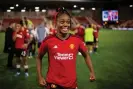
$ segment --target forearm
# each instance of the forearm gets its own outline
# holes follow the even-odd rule
[[[42,61],[38,56],[36,60],[37,68],[37,72],[38,78],[41,78],[42,76],[42,71],[41,73],[42,69]]]
[[[86,56],[85,61],[91,73],[94,73],[93,64],[92,66],[91,58],[88,56]]]

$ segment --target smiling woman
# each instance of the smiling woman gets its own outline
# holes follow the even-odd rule
[[[58,12],[55,19],[56,21],[56,22],[57,36],[62,39],[64,38],[62,38],[63,36],[68,37],[68,33],[69,35],[68,31],[70,30],[71,22],[71,17],[69,13],[63,8],[60,8],[59,7]]]
[[[95,76],[90,56],[88,54],[87,48],[85,44],[80,38],[80,37],[70,35],[69,32],[69,31],[71,28],[71,17],[69,13],[63,8],[59,8],[55,19],[56,21],[56,28],[57,32],[53,35],[50,36],[45,39],[44,40],[40,47],[37,59],[36,58],[37,68],[38,80],[40,85],[42,86],[46,86],[47,88],[45,89],[77,89],[77,85],[76,68],[76,57],[78,52],[81,52],[90,71],[90,80],[95,80]],[[46,77],[46,82],[45,79],[43,77],[41,72],[42,68],[42,60],[43,56],[47,53],[48,53],[49,66],[48,71]]]

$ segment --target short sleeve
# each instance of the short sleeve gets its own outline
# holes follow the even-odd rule
[[[38,53],[41,58],[42,58],[47,51],[48,47],[47,41],[43,41],[39,49],[39,53]]]
[[[87,51],[87,49],[86,44],[81,40],[79,42],[79,52],[82,52],[80,53],[85,52]]]

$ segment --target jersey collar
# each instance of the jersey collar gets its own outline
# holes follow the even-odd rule
[[[66,40],[70,38],[71,34],[67,34],[69,35],[67,37],[63,39],[61,38],[56,34],[55,33],[56,38],[62,41]]]

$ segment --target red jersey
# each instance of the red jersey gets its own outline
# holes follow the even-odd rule
[[[84,28],[80,26],[76,28],[77,32],[75,35],[77,35],[81,37],[84,42],[84,33],[85,35]]]
[[[16,33],[15,47],[16,48],[20,49],[24,49],[23,46],[26,42],[25,41],[30,38],[30,36],[28,32],[29,31],[24,30],[22,31],[20,31]],[[15,33],[14,31],[13,35],[14,37]]]
[[[56,33],[56,30],[54,28],[50,28],[50,35],[52,35]]]
[[[64,87],[75,88],[77,86],[76,69],[76,58],[78,51],[83,52],[87,51],[87,46],[86,48],[85,44],[79,37],[70,35],[66,40],[62,40],[57,37],[56,35],[51,35],[53,36],[50,36],[44,40],[40,47],[39,51],[39,55],[43,56],[47,51],[48,53],[48,58],[49,64],[48,71],[46,77],[46,81],[49,83],[54,83]]]
[[[30,37],[29,30],[26,28],[23,29],[25,36],[25,43],[28,43],[28,39],[29,40],[31,36]]]
[[[98,38],[99,30],[99,28],[97,27],[95,28],[94,29],[94,33],[93,33],[95,38]]]

